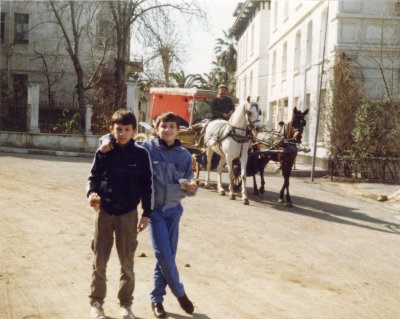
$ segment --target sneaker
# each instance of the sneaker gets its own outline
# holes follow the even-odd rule
[[[154,316],[157,318],[166,318],[166,314],[162,304],[161,302],[152,302],[151,305],[153,312]]]
[[[185,312],[189,314],[192,314],[194,312],[194,308],[193,304],[188,298],[185,293],[183,296],[178,298],[178,301],[180,305]]]
[[[91,318],[94,319],[106,319],[106,318],[103,307],[102,306],[99,302],[94,302],[91,306]]]
[[[132,311],[130,306],[121,306],[120,308],[121,314],[123,319],[135,319],[135,317]]]

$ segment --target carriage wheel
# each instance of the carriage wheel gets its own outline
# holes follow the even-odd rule
[[[240,191],[242,183],[241,170],[240,162],[235,160],[233,162],[233,170],[234,174],[233,183],[234,191],[236,192]]]
[[[195,154],[192,154],[192,167],[194,175],[194,176],[197,180],[199,177],[200,168]]]

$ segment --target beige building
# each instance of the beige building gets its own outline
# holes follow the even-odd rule
[[[76,103],[77,99],[75,91],[76,76],[72,61],[66,49],[66,44],[59,26],[50,21],[55,21],[55,17],[48,2],[44,1],[1,1],[1,23],[0,64],[2,97],[7,91],[13,93],[17,100],[26,101],[26,89],[28,82],[40,83],[40,100],[48,101],[50,93],[52,99],[65,103]],[[77,22],[82,29],[81,37],[79,43],[79,54],[86,81],[87,82],[105,52],[106,60],[112,63],[114,44],[114,37],[110,36],[112,27],[112,21],[105,2],[87,2],[81,5],[79,1],[75,3],[76,11],[81,14]],[[60,10],[59,13],[68,34],[72,34],[69,12]]]

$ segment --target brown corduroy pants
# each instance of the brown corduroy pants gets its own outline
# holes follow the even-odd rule
[[[135,285],[134,264],[134,256],[137,246],[137,229],[138,217],[137,210],[118,216],[110,215],[101,209],[95,216],[95,226],[94,237],[92,242],[93,260],[93,267],[91,287],[91,293],[89,296],[91,306],[96,301],[103,305],[107,290],[106,279],[106,268],[111,252],[115,235],[116,247],[121,267],[120,276],[120,282],[118,296],[121,305],[131,306],[133,299],[133,293]]]

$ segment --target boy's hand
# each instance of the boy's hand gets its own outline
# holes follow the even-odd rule
[[[101,200],[100,196],[96,193],[92,193],[88,198],[90,207],[92,207],[98,210],[100,206],[100,200]]]
[[[148,225],[149,221],[149,218],[147,217],[141,217],[141,218],[138,225],[138,231],[140,232],[146,229]]]
[[[194,192],[197,188],[197,184],[189,184],[186,189],[187,192]]]
[[[99,149],[100,149],[100,152],[105,153],[106,153],[114,149],[114,148],[110,139],[108,138],[107,138],[103,140],[101,145]]]
[[[193,192],[197,189],[198,185],[197,181],[194,179],[190,179],[192,180],[180,180],[180,184],[182,189],[188,192]]]

